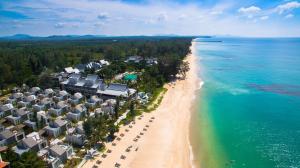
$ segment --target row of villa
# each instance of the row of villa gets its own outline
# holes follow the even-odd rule
[[[11,95],[4,101],[0,103],[0,148],[11,146],[14,152],[20,155],[28,151],[33,151],[48,164],[48,167],[53,168],[63,167],[67,160],[74,157],[78,157],[74,151],[73,146],[79,147],[83,146],[88,142],[83,127],[83,122],[89,117],[95,117],[106,114],[110,116],[115,115],[116,97],[122,97],[121,106],[129,99],[137,99],[141,103],[147,103],[149,95],[142,92],[138,94],[135,89],[130,88],[125,84],[113,83],[107,84],[98,76],[93,74],[83,75],[84,70],[89,69],[99,70],[104,66],[111,64],[104,60],[79,65],[75,67],[66,67],[63,72],[52,74],[56,84],[51,88],[43,90],[38,87],[26,88],[18,88],[13,90]],[[145,60],[148,65],[157,64],[157,58],[144,59],[140,56],[133,56],[128,58],[125,62],[138,63]],[[124,74],[119,74],[123,79]]]
[[[79,74],[73,73],[65,80],[60,83],[62,89],[47,89],[43,90],[38,87],[34,87],[28,90],[17,90],[8,97],[4,103],[0,104],[0,147],[15,145],[11,148],[19,155],[30,150],[37,152],[38,156],[45,160],[50,168],[55,168],[60,167],[69,159],[75,156],[72,145],[83,146],[87,142],[83,127],[84,120],[88,117],[95,117],[99,115],[107,114],[111,116],[114,115],[116,100],[115,98],[121,96],[125,98],[136,96],[136,90],[127,87],[127,85],[114,83],[107,85],[96,75],[88,75],[84,77]],[[92,111],[87,109],[93,109]]]

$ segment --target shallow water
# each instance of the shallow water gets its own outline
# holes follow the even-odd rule
[[[213,38],[213,41],[223,41],[221,42],[206,42],[211,39],[198,39],[196,43],[198,62],[200,68],[199,75],[204,82],[202,89],[199,92],[197,103],[197,111],[194,115],[192,125],[192,131],[193,135],[192,142],[195,154],[196,163],[206,168],[222,168],[227,167],[242,168],[247,167],[254,168],[275,168],[300,167],[300,39],[295,38],[291,39],[285,38],[270,39],[240,38]]]

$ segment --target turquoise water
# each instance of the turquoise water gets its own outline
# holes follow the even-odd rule
[[[200,70],[199,75],[205,83],[200,91],[196,116],[197,124],[196,134],[200,139],[193,144],[196,146],[196,158],[200,163],[202,167],[209,168],[222,168],[226,167],[241,168],[293,168],[300,167],[300,39],[295,38],[291,39],[284,38],[278,39],[232,38],[214,38],[210,39],[198,39],[196,46]]]

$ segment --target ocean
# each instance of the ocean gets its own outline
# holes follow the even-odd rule
[[[196,54],[198,58],[199,72],[199,77],[204,81],[204,85],[198,92],[196,111],[193,115],[192,120],[192,135],[191,142],[193,147],[195,163],[204,168],[300,168],[300,38],[210,38],[196,39]]]

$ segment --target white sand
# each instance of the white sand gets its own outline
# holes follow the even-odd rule
[[[185,80],[180,80],[171,85],[171,84],[165,85],[168,89],[159,107],[154,111],[150,113],[145,113],[141,120],[136,119],[136,124],[130,124],[134,127],[125,126],[120,129],[119,135],[122,133],[126,135],[119,141],[117,140],[113,141],[118,145],[107,144],[108,149],[112,150],[112,152],[107,154],[106,158],[99,157],[87,162],[83,167],[91,167],[95,165],[99,167],[108,168],[114,167],[116,162],[122,165],[119,167],[142,168],[179,168],[192,167],[191,158],[191,152],[189,142],[189,132],[191,109],[198,85],[198,79],[196,69],[196,57],[193,55],[188,55],[186,59],[190,64],[190,69]],[[137,142],[132,141],[138,134],[140,137]],[[124,151],[131,145],[133,146],[130,152]],[[149,122],[152,116],[156,118],[151,122]],[[125,159],[121,159],[121,155],[127,156]],[[100,160],[102,164],[96,164],[96,161]],[[147,131],[143,131],[143,127],[147,129]],[[145,135],[139,135],[141,131]],[[191,48],[193,51],[194,47],[194,43]],[[126,133],[125,128],[130,131]],[[149,128],[144,127],[149,124]]]

